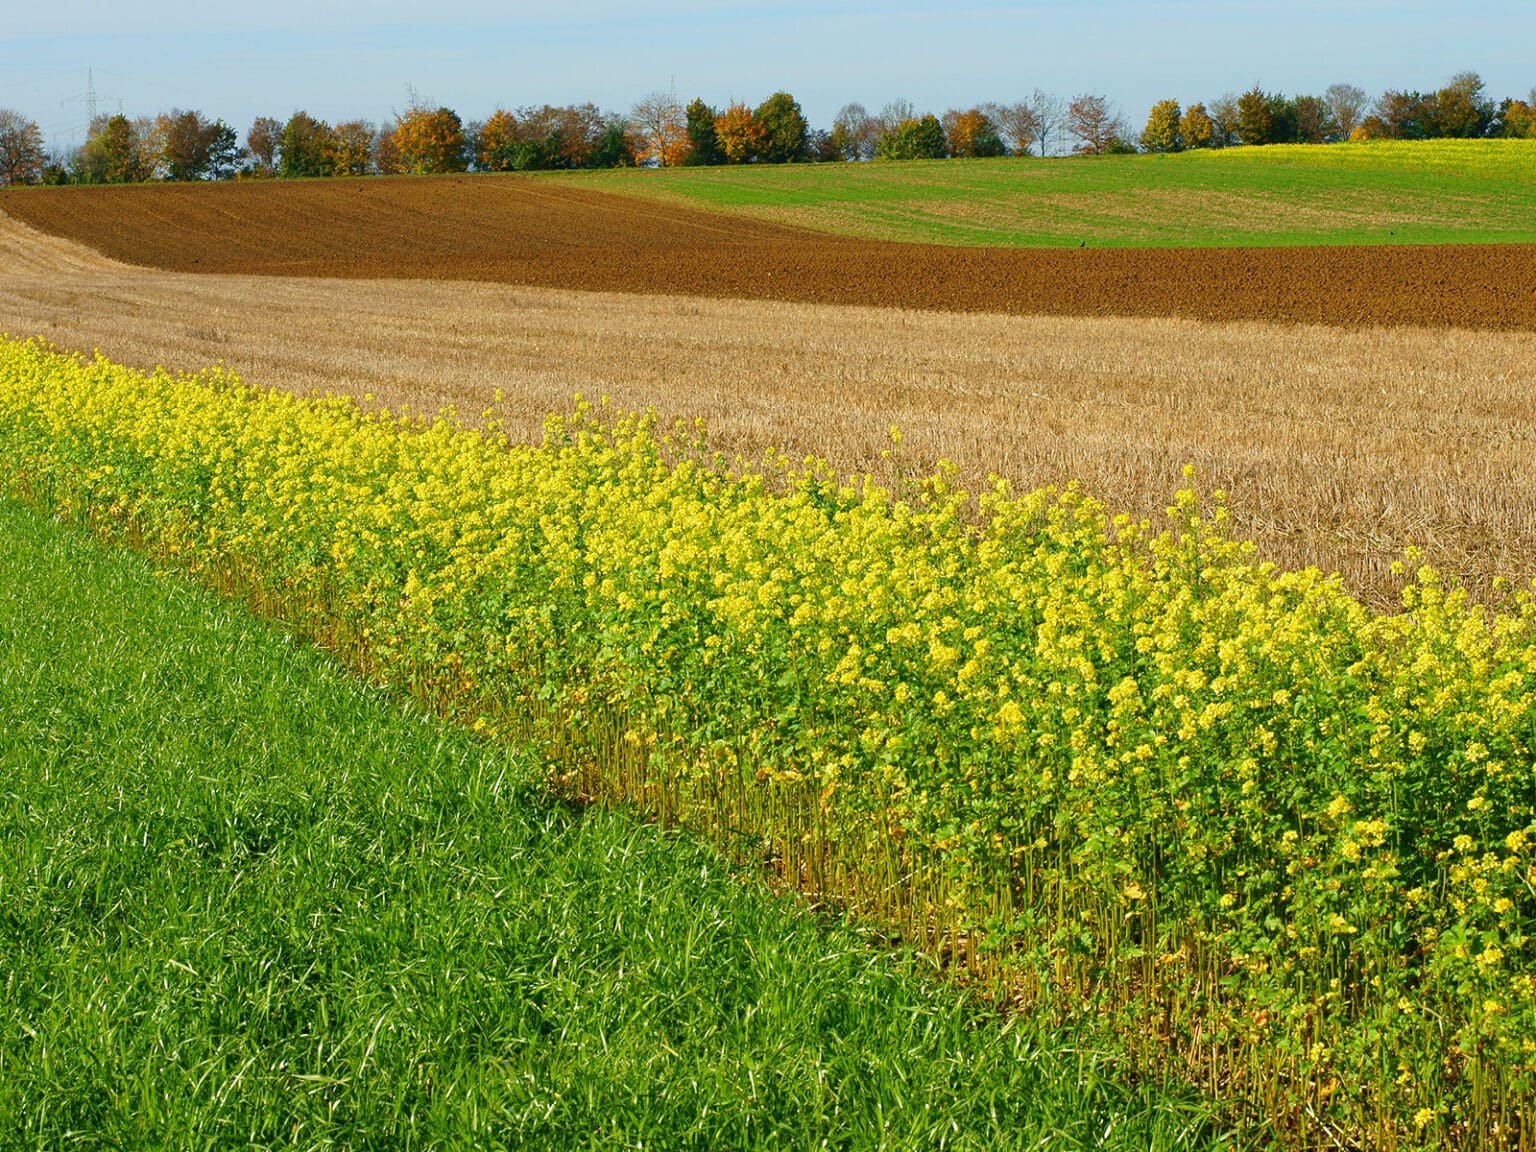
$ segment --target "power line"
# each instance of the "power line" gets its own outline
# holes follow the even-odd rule
[[[86,91],[67,98],[61,102],[61,108],[76,103],[83,103],[87,114],[86,128],[88,132],[91,125],[95,123],[98,115],[99,104],[104,101],[109,102],[115,101],[119,115],[122,110],[121,98],[99,96],[95,86],[93,70],[88,68],[88,79]]]

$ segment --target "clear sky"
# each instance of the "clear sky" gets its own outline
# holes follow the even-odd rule
[[[1536,0],[1267,0],[1122,1],[947,5],[909,0],[820,0],[816,2],[654,0],[638,5],[589,0],[536,4],[482,0],[242,0],[17,0],[0,20],[0,103],[35,118],[54,146],[83,140],[87,70],[93,71],[99,110],[137,116],[191,107],[245,130],[256,115],[286,116],[301,108],[322,119],[386,121],[416,95],[472,121],[500,107],[589,101],[620,112],[649,92],[674,86],[680,98],[756,103],[779,88],[796,95],[814,126],[827,127],[839,106],[856,99],[873,111],[892,98],[909,98],[921,112],[1022,98],[1036,87],[1066,97],[1089,90],[1107,95],[1138,130],[1154,100],[1171,97],[1186,105],[1257,85],[1289,94],[1318,92],[1337,80],[1358,84],[1374,96],[1389,87],[1433,90],[1455,71],[1478,70],[1494,97],[1522,96],[1536,84]]]

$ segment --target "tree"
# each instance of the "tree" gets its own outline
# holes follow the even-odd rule
[[[948,154],[953,157],[972,158],[1002,156],[1006,149],[996,125],[979,107],[964,111],[952,109],[945,113],[942,122],[945,134]]]
[[[1214,133],[1213,146],[1219,148],[1231,147],[1236,143],[1238,130],[1239,117],[1236,97],[1228,92],[1210,104],[1208,112],[1213,124]]]
[[[904,120],[881,135],[876,148],[877,159],[892,160],[941,159],[945,157],[947,144],[943,127],[937,117],[928,114],[919,118],[913,117]]]
[[[1435,95],[1434,134],[1441,137],[1464,138],[1480,138],[1488,134],[1498,118],[1496,108],[1487,96],[1484,82],[1476,72],[1469,71],[1455,75]]]
[[[1007,154],[1028,155],[1033,145],[1040,136],[1040,125],[1035,112],[1028,101],[1020,101],[1010,104],[992,102],[981,104],[980,109],[994,124]]]
[[[1335,138],[1336,131],[1326,101],[1320,97],[1304,95],[1295,98],[1289,103],[1294,124],[1294,138],[1297,143],[1321,144]]]
[[[263,175],[275,175],[277,171],[277,157],[281,144],[283,125],[273,117],[259,117],[254,120],[246,138],[246,146],[251,156],[256,174]]]
[[[1377,99],[1360,126],[1364,137],[1370,139],[1420,140],[1430,138],[1434,132],[1435,111],[1433,98],[1414,91],[1388,90]]]
[[[1236,129],[1243,145],[1266,145],[1274,142],[1274,118],[1270,97],[1256,86],[1239,96],[1236,106],[1237,120]]]
[[[284,126],[280,137],[278,169],[279,175],[286,178],[317,177],[330,175],[334,168],[334,141],[331,127],[325,121],[316,119],[301,110],[294,113]]]
[[[1325,90],[1322,99],[1327,108],[1333,138],[1347,140],[1360,125],[1366,108],[1368,98],[1366,92],[1357,86],[1345,83],[1334,83]]]
[[[73,182],[72,167],[73,154],[55,149],[49,153],[41,172],[41,183],[46,186],[64,186]]]
[[[1141,147],[1145,152],[1172,153],[1182,151],[1185,145],[1181,130],[1182,112],[1178,101],[1169,99],[1157,102],[1150,111],[1147,123],[1141,134]]]
[[[374,171],[374,151],[377,132],[372,124],[363,120],[351,120],[337,124],[333,130],[333,171],[336,176],[364,176]]]
[[[394,133],[400,171],[416,175],[462,172],[467,169],[470,157],[468,141],[460,117],[446,106],[432,109],[422,104],[414,104],[397,118]]]
[[[86,143],[81,150],[79,178],[82,183],[137,183],[149,179],[153,171],[153,162],[147,151],[145,125],[118,114],[110,117],[100,116],[90,126]]]
[[[373,147],[374,164],[376,171],[382,174],[397,174],[403,172],[393,125],[385,125],[378,130]]]
[[[844,159],[837,143],[833,140],[831,132],[823,129],[812,129],[807,133],[806,148],[806,159],[814,163],[838,163]]]
[[[47,159],[42,135],[38,125],[18,112],[10,109],[0,109],[0,186],[34,184],[42,181]]]
[[[1120,119],[1104,96],[1092,93],[1083,93],[1072,100],[1067,109],[1066,118],[1068,131],[1080,141],[1072,150],[1080,155],[1100,155],[1123,149],[1125,130]]]
[[[236,131],[232,126],[221,120],[215,120],[213,138],[209,151],[209,159],[206,174],[208,178],[216,180],[228,180],[236,176],[247,156],[245,149],[240,145]]]
[[[1066,118],[1066,108],[1061,98],[1036,88],[1026,103],[1030,115],[1033,119],[1042,158],[1046,156],[1053,139],[1058,136]]]
[[[602,132],[592,153],[587,167],[600,168],[634,167],[637,161],[632,135],[626,122],[621,117],[611,116],[605,120]]]
[[[588,167],[606,127],[606,120],[593,104],[557,108],[546,104],[539,107],[525,107],[514,113],[499,109],[481,125],[473,125],[469,135],[476,168],[483,171],[536,170]]]
[[[619,124],[617,139],[627,140],[628,129],[623,118],[611,113],[605,114],[595,104],[587,103],[557,108],[544,106],[535,120],[545,132],[545,141],[553,143],[557,166],[573,169],[612,166],[631,166],[635,163],[632,150],[612,164],[599,162],[598,155],[614,124]]]
[[[716,119],[716,133],[720,148],[729,164],[747,163],[758,159],[767,143],[766,134],[751,109],[740,101],[728,106]]]
[[[157,166],[166,179],[173,181],[191,181],[212,178],[227,178],[240,163],[241,152],[233,129],[220,120],[210,122],[198,111],[173,110],[156,118],[154,145],[158,148]]]
[[[898,98],[887,102],[875,118],[876,128],[876,139],[893,130],[904,121],[918,118],[915,106],[906,98]]]
[[[667,167],[677,166],[684,160],[689,146],[685,110],[672,92],[658,90],[650,93],[637,102],[631,110],[629,122],[638,133],[641,143],[639,163]]]
[[[879,126],[861,103],[851,102],[843,106],[834,117],[831,135],[833,145],[842,159],[848,161],[871,160],[874,156],[875,143],[879,135]]]
[[[1268,94],[1270,109],[1270,143],[1292,143],[1301,142],[1299,126],[1297,101],[1278,93]]]
[[[688,147],[685,163],[692,166],[711,166],[725,163],[725,157],[720,147],[716,129],[717,111],[700,98],[695,98],[685,109],[686,132],[688,140]]]
[[[1216,132],[1215,124],[1202,103],[1196,103],[1186,110],[1180,120],[1178,131],[1184,147],[1192,150],[1214,147]]]
[[[1508,98],[1501,102],[1498,112],[1496,134],[1505,138],[1536,138],[1536,90],[1532,90],[1527,100]]]
[[[800,105],[790,94],[780,91],[769,96],[755,111],[754,117],[763,130],[765,140],[759,155],[762,160],[769,163],[790,163],[805,159],[808,127]]]
[[[472,126],[470,136],[476,170],[484,172],[508,171],[517,167],[515,160],[520,139],[518,119],[514,114],[504,109],[497,108],[483,123]]]

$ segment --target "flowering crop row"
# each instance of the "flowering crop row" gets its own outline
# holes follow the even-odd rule
[[[0,486],[111,532],[127,532],[330,638],[380,678],[431,694],[482,726],[533,726],[568,788],[637,800],[924,944],[976,979],[1000,980],[1028,1009],[1114,1031],[1130,1061],[1181,1056],[1204,1080],[1298,1145],[1341,1130],[1373,1144],[1529,1146],[1536,1135],[1536,607],[1525,597],[1504,613],[1473,606],[1426,568],[1405,579],[1403,612],[1374,616],[1318,571],[1277,572],[1222,534],[1223,511],[1181,491],[1163,529],[1113,516],[1072,488],[1015,495],[1000,481],[978,499],[952,489],[941,471],[896,493],[776,459],[730,468],[691,433],[658,436],[649,421],[581,407],[532,448],[454,422],[366,416],[347,401],[256,390],[218,372],[189,378],[76,360],[37,344],[0,343]]]

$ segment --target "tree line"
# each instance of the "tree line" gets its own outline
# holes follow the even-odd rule
[[[241,140],[233,126],[194,110],[177,109],[152,117],[100,116],[90,124],[84,144],[68,153],[48,153],[37,123],[10,109],[0,109],[0,184],[105,183],[541,170],[1042,155],[1063,151],[1091,155],[1291,143],[1326,144],[1344,140],[1519,137],[1536,139],[1536,88],[1524,99],[1492,100],[1478,74],[1466,71],[1431,93],[1390,89],[1372,101],[1359,86],[1335,83],[1319,95],[1287,96],[1258,88],[1183,107],[1174,98],[1157,102],[1140,133],[1133,133],[1113,104],[1101,93],[1082,93],[1068,101],[1040,90],[1014,103],[990,102],[937,115],[896,99],[873,113],[855,101],[841,107],[827,130],[811,127],[793,95],[777,91],[755,107],[738,101],[717,108],[698,98],[685,105],[671,92],[653,91],[625,113],[604,112],[592,104],[497,109],[482,121],[464,122],[454,110],[417,101],[382,126],[362,119],[332,124],[298,110],[286,120],[258,116]]]

